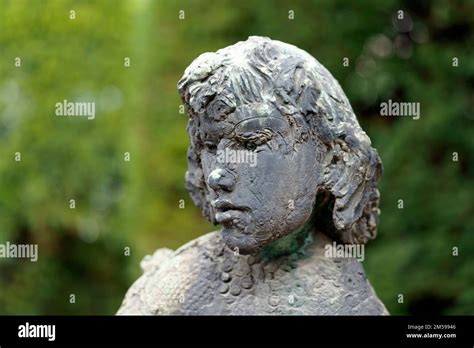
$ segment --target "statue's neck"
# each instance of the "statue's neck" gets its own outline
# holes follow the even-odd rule
[[[301,228],[289,234],[274,241],[262,248],[260,252],[260,256],[264,259],[272,259],[276,258],[280,256],[287,255],[294,253],[302,249],[313,241],[313,228],[312,224],[308,222]]]

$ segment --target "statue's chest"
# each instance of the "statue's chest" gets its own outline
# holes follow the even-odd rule
[[[257,262],[251,257],[225,258],[214,264],[207,276],[208,282],[205,290],[201,287],[200,292],[206,292],[206,296],[194,297],[199,301],[190,304],[194,313],[205,314],[263,315],[268,314],[330,314],[335,312],[342,296],[342,288],[338,286],[337,272],[327,265],[322,268],[316,266],[307,267],[296,260],[284,259],[274,262]]]

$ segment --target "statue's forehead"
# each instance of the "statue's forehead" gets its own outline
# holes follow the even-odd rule
[[[210,138],[232,137],[235,132],[247,132],[267,128],[277,131],[281,131],[288,126],[286,120],[274,106],[268,103],[252,103],[238,106],[234,112],[228,115],[220,121],[210,117],[206,114],[202,115],[200,126],[201,137]]]

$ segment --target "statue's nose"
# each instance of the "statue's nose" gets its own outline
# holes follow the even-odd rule
[[[233,174],[227,170],[219,168],[215,168],[209,175],[207,180],[210,187],[214,190],[218,190],[220,189],[229,192],[233,190],[235,185],[235,178]]]

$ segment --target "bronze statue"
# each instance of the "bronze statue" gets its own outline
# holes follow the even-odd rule
[[[188,132],[190,140],[186,187],[195,203],[209,220],[223,227],[220,231],[210,233],[191,241],[174,252],[168,249],[160,249],[141,263],[144,273],[129,290],[118,314],[182,314],[263,315],[267,314],[340,315],[382,315],[388,312],[373,290],[356,255],[336,252],[337,246],[347,246],[343,251],[359,250],[376,235],[379,199],[377,183],[382,171],[381,161],[365,132],[361,129],[347,98],[336,80],[315,58],[297,47],[264,37],[251,37],[247,40],[211,53],[203,53],[188,67],[178,85],[178,90],[189,114]]]

